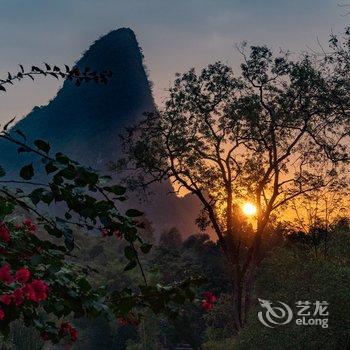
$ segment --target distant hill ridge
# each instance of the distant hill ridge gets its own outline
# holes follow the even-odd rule
[[[109,161],[114,160],[118,154],[119,139],[118,135],[122,130],[124,126],[136,121],[144,111],[152,111],[154,107],[152,95],[142,62],[142,56],[135,35],[132,30],[124,28],[113,31],[102,37],[93,44],[76,64],[81,69],[88,67],[97,71],[110,70],[114,73],[106,86],[97,85],[93,82],[82,84],[79,88],[67,79],[55,97],[47,106],[36,107],[23,119],[17,123],[16,127],[24,131],[31,139],[42,138],[49,140],[55,149],[69,154],[84,163],[89,163],[100,168]]]
[[[114,161],[121,156],[120,141],[119,136],[125,127],[134,123],[140,118],[145,111],[153,111],[155,107],[149,82],[143,64],[143,57],[134,33],[130,28],[120,28],[111,32],[95,41],[76,64],[81,69],[88,67],[95,71],[111,70],[113,74],[106,86],[90,82],[77,87],[71,82],[67,80],[54,98],[46,106],[36,107],[25,117],[16,124],[14,128],[22,130],[32,140],[39,138],[48,140],[54,151],[60,151],[67,154],[81,163],[100,170],[105,170],[109,162]],[[167,195],[171,188],[169,183],[155,185],[154,192],[158,193],[142,205],[148,217],[153,223],[157,231],[170,228],[176,226],[185,234],[193,233],[196,229],[194,225],[194,217],[198,210],[198,203],[189,198],[181,199],[173,195]],[[18,155],[15,147],[0,140],[1,164],[8,171],[19,169],[21,165],[28,163],[32,156],[28,154]],[[132,196],[130,205],[141,207],[136,201],[136,196]]]

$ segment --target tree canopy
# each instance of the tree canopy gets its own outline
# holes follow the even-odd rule
[[[249,291],[242,293],[241,286],[249,283],[254,267],[258,261],[262,237],[273,215],[286,206],[296,197],[329,186],[340,173],[343,166],[349,162],[349,113],[350,102],[348,94],[349,74],[348,66],[349,42],[349,31],[344,42],[332,37],[329,43],[332,53],[320,58],[307,55],[294,59],[288,54],[275,55],[265,46],[252,46],[247,54],[244,44],[240,49],[243,59],[240,76],[236,76],[230,67],[219,62],[209,65],[198,73],[193,69],[183,74],[178,74],[163,110],[156,113],[148,113],[140,123],[126,132],[124,145],[127,156],[118,163],[118,167],[133,169],[132,183],[143,187],[154,181],[171,179],[175,191],[184,191],[196,196],[201,201],[203,209],[199,219],[200,224],[211,224],[232,267],[237,297],[236,301],[237,327],[241,326],[244,322],[241,310],[249,306]],[[234,221],[238,204],[248,200],[253,202],[257,208],[255,236],[250,240],[239,230],[235,230]]]

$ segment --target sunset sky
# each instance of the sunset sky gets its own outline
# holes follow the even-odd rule
[[[145,62],[149,69],[151,79],[154,83],[154,93],[157,103],[161,102],[176,72],[182,72],[193,66],[200,67],[219,59],[225,62],[232,63],[237,69],[240,58],[234,48],[235,44],[246,41],[251,44],[266,44],[276,49],[289,49],[295,52],[311,48],[318,49],[317,38],[325,45],[330,32],[340,32],[349,22],[350,16],[343,16],[350,8],[340,8],[337,0],[266,0],[262,1],[244,0],[179,0],[175,1],[161,0],[130,0],[126,1],[110,0],[61,0],[57,1],[39,0],[26,1],[12,0],[1,0],[0,5],[0,40],[1,44],[0,71],[3,76],[8,70],[15,70],[17,63],[38,65],[43,61],[58,64],[73,64],[95,39],[113,29],[120,27],[129,27],[134,30],[145,55]],[[13,116],[19,118],[31,110],[34,105],[46,104],[55,94],[60,85],[55,81],[47,80],[35,85],[30,82],[24,83],[11,89],[7,94],[1,97],[0,122],[6,121]]]

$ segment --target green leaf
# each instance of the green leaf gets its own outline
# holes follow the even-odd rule
[[[43,194],[41,199],[45,204],[50,205],[51,203],[54,199],[54,194],[51,192],[47,192]]]
[[[61,170],[59,174],[64,178],[69,180],[73,180],[75,177],[77,173],[74,167],[69,167],[71,166],[67,167],[62,170]]]
[[[126,193],[126,188],[122,186],[116,185],[112,185],[114,186],[108,186],[104,187],[104,191],[105,189],[108,193],[109,192],[113,193],[119,196],[121,196]]]
[[[97,174],[91,171],[89,171],[83,168],[80,168],[79,171],[79,179],[84,182],[85,182],[90,185],[94,185],[98,182],[98,178],[99,179]]]
[[[126,246],[124,250],[124,254],[127,259],[130,260],[134,260],[136,256],[136,254],[135,249],[131,246]]]
[[[59,174],[61,173],[58,173],[54,175],[53,179],[53,183],[56,185],[61,185],[63,183],[63,179],[61,175]]]
[[[20,171],[20,175],[23,179],[28,180],[30,180],[34,175],[34,170],[32,162],[31,164],[24,166]]]
[[[3,220],[4,220],[5,217],[13,212],[15,208],[15,206],[11,203],[0,198],[0,219]]]
[[[37,254],[36,254],[32,256],[31,259],[31,264],[35,265],[39,265],[42,261],[43,257],[41,255]]]
[[[137,262],[135,261],[131,261],[125,266],[124,271],[128,271],[135,268],[137,266]]]
[[[64,241],[66,246],[68,250],[73,250],[74,248],[74,239],[73,232],[72,230],[68,228],[64,228],[63,231],[65,239]]]
[[[46,173],[49,174],[54,172],[58,170],[58,167],[55,166],[52,161],[48,163],[47,163],[45,167]]]
[[[35,146],[40,150],[46,153],[47,154],[49,153],[50,149],[50,145],[46,142],[42,140],[39,139],[34,141]]]
[[[128,210],[127,210],[125,214],[127,215],[125,216],[132,217],[138,217],[143,215],[144,214],[136,209],[130,209]]]
[[[36,205],[41,201],[44,190],[45,189],[39,188],[31,192],[28,196],[31,200],[34,205]]]
[[[91,290],[91,286],[89,282],[84,278],[79,278],[81,279],[77,280],[77,283],[82,290],[82,291],[86,292],[90,290]]]
[[[70,159],[66,156],[63,154],[59,152],[60,153],[55,154],[57,155],[55,156],[57,161],[62,164],[68,165],[70,163]]]
[[[62,237],[63,233],[62,231],[57,228],[49,226],[50,225],[45,225],[44,227],[47,232],[51,235],[58,238]]]
[[[144,243],[146,244],[142,244],[140,247],[140,250],[145,254],[149,253],[149,252],[151,249],[153,245],[152,244]]]

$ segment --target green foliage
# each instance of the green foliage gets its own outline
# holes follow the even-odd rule
[[[5,350],[14,348],[16,350],[41,350],[44,346],[44,342],[41,338],[39,333],[33,328],[24,326],[23,322],[17,321],[11,325],[11,345],[10,343],[7,349],[5,346]]]
[[[34,175],[34,169],[33,164],[31,164],[24,166],[20,171],[20,175],[23,179],[28,180],[30,180]]]
[[[230,294],[221,293],[219,300],[215,304],[213,309],[205,315],[204,320],[206,324],[206,328],[205,337],[209,342],[213,342],[218,341],[232,337],[234,333],[234,321],[232,313],[233,304],[234,306],[232,295]]]
[[[84,167],[60,152],[51,157],[48,145],[42,140],[35,141],[36,149],[4,131],[0,136],[22,148],[39,156],[47,174],[47,183],[30,182],[34,176],[34,166],[31,164],[21,168],[20,175],[24,180],[22,184],[36,187],[28,193],[21,189],[0,188],[2,206],[0,210],[1,216],[2,238],[1,247],[6,253],[1,256],[1,268],[8,268],[9,277],[2,275],[0,279],[1,292],[9,301],[2,301],[2,309],[1,333],[4,338],[8,337],[11,323],[22,318],[26,326],[34,327],[45,338],[57,343],[69,331],[72,342],[76,340],[75,330],[67,323],[62,323],[63,318],[70,317],[79,318],[83,316],[94,317],[103,316],[109,319],[118,318],[139,322],[142,308],[148,308],[157,313],[164,313],[174,316],[178,313],[179,305],[195,298],[191,287],[201,283],[201,279],[187,279],[171,286],[148,285],[145,272],[140,261],[139,250],[144,254],[149,253],[152,245],[144,241],[139,232],[140,221],[135,220],[143,214],[135,209],[128,209],[124,216],[119,210],[116,203],[126,191],[120,186],[104,186],[110,178],[101,175],[92,169]],[[74,233],[75,228],[124,239],[124,257],[128,261],[123,271],[129,271],[139,266],[143,279],[134,291],[127,285],[121,290],[107,290],[102,284],[94,288],[88,280],[88,269],[70,261],[70,253],[75,246]],[[40,236],[45,235],[45,240],[35,234],[35,225],[27,219],[22,225],[15,220],[15,211],[19,208],[34,215],[41,229]],[[57,203],[64,209],[64,217],[52,217],[41,213],[41,208],[45,206],[49,207]],[[40,297],[31,294],[32,283],[39,283],[44,291]],[[22,281],[13,277],[24,266],[30,277]],[[63,241],[64,246],[59,244]]]
[[[90,284],[86,279],[87,274],[82,268],[65,260],[67,251],[65,247],[39,238],[32,223],[28,220],[21,224],[3,220],[1,224],[10,234],[10,241],[0,243],[1,249],[5,252],[0,259],[0,267],[9,266],[9,272],[12,276],[25,266],[30,276],[24,280],[19,280],[15,277],[11,277],[11,280],[6,280],[2,274],[0,284],[2,297],[7,296],[11,298],[11,302],[2,301],[2,309],[5,315],[1,322],[1,333],[5,338],[9,335],[11,323],[22,318],[25,326],[35,328],[41,333],[45,332],[54,342],[60,341],[59,333],[53,320],[58,320],[72,314],[79,317],[85,314],[96,316],[104,312],[105,299],[101,290],[93,290]],[[38,294],[31,295],[34,282],[39,280],[42,291]],[[12,206],[12,211],[5,216],[5,220],[12,215],[16,206]]]
[[[177,229],[176,228],[172,228],[171,230],[163,232],[162,233],[160,237],[160,245],[165,247],[172,248],[180,248],[182,244],[182,239],[181,235]]]
[[[8,72],[6,79],[0,79],[0,91],[6,92],[5,85],[12,85],[16,81],[20,81],[26,78],[30,78],[33,82],[37,76],[49,76],[53,77],[57,79],[66,79],[70,80],[74,82],[76,86],[80,86],[82,83],[86,83],[90,81],[94,81],[97,83],[101,83],[106,84],[108,80],[112,75],[112,71],[105,71],[100,73],[87,69],[81,71],[76,67],[69,68],[66,64],[63,69],[57,66],[53,67],[46,63],[44,64],[46,68],[41,68],[36,66],[32,66],[28,71],[25,71],[23,66],[19,64],[20,71],[13,73]],[[42,150],[46,152],[48,151],[48,145],[44,140],[45,144],[39,140],[37,147]],[[9,123],[5,125],[4,130],[6,131],[9,125]],[[11,122],[15,121],[13,119]]]
[[[167,239],[161,240],[159,246],[155,246],[151,253],[147,258],[147,264],[151,267],[156,279],[163,283],[168,284],[188,278],[191,276],[202,276],[206,278],[206,282],[200,287],[200,291],[211,291],[219,297],[221,292],[230,290],[230,286],[227,273],[227,267],[223,256],[218,245],[211,241],[207,235],[194,235],[189,237],[180,244],[171,245]],[[205,330],[205,316],[214,310],[204,311],[201,306],[201,296],[195,300],[195,304],[189,303],[184,303],[180,312],[176,318],[168,320],[162,317],[158,318],[158,335],[161,339],[165,339],[164,345],[171,347],[186,342],[196,349],[203,342]],[[162,236],[171,238],[170,242],[173,242],[172,238],[181,236],[177,230],[172,229],[167,232],[163,232]]]
[[[350,232],[338,232],[332,232],[333,236],[329,247],[332,257],[327,259],[314,257],[313,253],[299,247],[283,247],[276,249],[264,263],[258,281],[255,292],[256,298],[277,301],[282,301],[292,306],[299,300],[308,300],[312,302],[317,300],[326,301],[330,304],[328,308],[329,314],[329,328],[320,328],[320,326],[298,326],[293,322],[287,325],[273,328],[267,328],[258,321],[257,312],[261,309],[257,306],[251,311],[248,325],[239,335],[237,341],[237,349],[275,349],[288,348],[289,344],[293,344],[293,349],[335,349],[346,348],[349,336],[350,322],[350,308],[348,300],[350,285],[350,268],[343,255],[339,253],[339,248],[350,238]]]
[[[213,341],[213,340],[205,342],[203,345],[203,350],[224,350],[222,349],[229,350],[236,350],[237,348],[235,345],[235,339],[233,338],[227,338],[229,339],[225,339],[218,341]]]
[[[141,347],[147,344],[158,344],[168,345],[186,342],[196,346],[200,345],[204,324],[203,317],[203,311],[199,306],[200,301],[196,298],[193,303],[189,302],[181,303],[179,312],[175,315],[176,304],[169,303],[172,307],[169,313],[172,317],[162,314],[155,314],[151,311],[142,312],[142,315],[137,325],[137,313],[127,324],[124,319],[119,319],[117,329],[114,321],[98,330],[95,323],[85,321],[78,325],[79,333],[83,332],[83,342],[78,342],[77,346],[83,347],[87,344],[102,344],[101,333],[113,343],[113,348],[120,349],[125,349],[125,340],[130,339],[128,347]],[[140,256],[149,276],[149,284],[159,283],[163,285],[170,285],[196,275],[206,275],[208,280],[214,274],[218,275],[219,266],[213,274],[212,265],[207,262],[217,260],[223,264],[222,256],[218,255],[217,247],[206,239],[195,238],[197,244],[175,247],[170,251],[167,247],[155,245],[148,255]],[[108,238],[88,236],[79,233],[76,237],[78,245],[82,247],[77,253],[76,259],[83,264],[88,264],[90,270],[89,281],[94,285],[106,284],[111,291],[115,288],[122,289],[127,286],[133,290],[142,282],[141,276],[134,270],[127,272],[123,271],[125,260],[123,253],[126,243],[118,238],[113,246]],[[218,283],[225,284],[219,277],[211,283],[206,282],[202,288],[210,290],[214,289],[219,290],[225,285],[218,287]],[[145,228],[139,233],[143,236],[151,237],[150,228]],[[116,329],[112,340],[111,338],[110,329]]]

